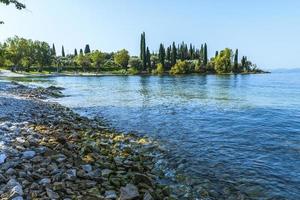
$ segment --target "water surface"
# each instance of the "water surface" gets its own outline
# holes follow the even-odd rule
[[[73,108],[78,112],[89,117],[98,116],[104,117],[112,126],[122,131],[145,134],[158,139],[170,150],[168,158],[172,167],[177,168],[187,175],[195,193],[218,199],[236,199],[245,197],[251,199],[300,199],[300,73],[275,73],[274,74],[223,76],[217,76],[213,75],[203,76],[192,75],[175,77],[167,76],[159,77],[151,76],[129,76],[77,77],[57,77],[25,79],[35,84],[48,85],[52,84],[65,87],[65,93],[70,96],[57,100],[62,104]]]

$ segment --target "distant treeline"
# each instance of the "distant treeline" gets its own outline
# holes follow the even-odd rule
[[[91,72],[96,73],[107,72],[127,74],[137,74],[141,73],[146,74],[162,74],[166,73],[175,74],[200,73],[220,74],[229,73],[261,73],[262,71],[249,61],[246,56],[242,56],[240,61],[238,49],[233,52],[231,49],[227,48],[221,51],[216,51],[215,55],[209,59],[208,56],[208,47],[206,43],[197,48],[193,45],[184,43],[178,44],[174,42],[170,46],[166,46],[160,44],[158,52],[151,52],[146,44],[145,33],[142,33],[140,43],[140,56],[130,56],[128,51],[124,49],[116,52],[108,53],[97,50],[91,51],[90,46],[87,44],[84,49],[74,49],[73,53],[66,56],[64,46],[61,47],[61,54],[58,56],[55,44],[50,45],[44,42],[21,38],[16,36],[12,38],[7,39],[4,43],[0,43],[0,67],[9,68],[14,71],[40,72],[44,71],[49,72]]]

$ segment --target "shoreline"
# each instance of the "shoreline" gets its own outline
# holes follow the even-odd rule
[[[267,71],[259,72],[252,72],[233,74],[235,73],[225,73],[221,74],[209,73],[196,73],[184,74],[170,75],[169,73],[165,73],[160,75],[145,73],[131,74],[111,73],[113,72],[103,73],[51,73],[47,74],[43,73],[37,73],[17,72],[19,73],[8,71],[10,70],[1,70],[0,68],[0,78],[2,77],[17,78],[28,77],[26,78],[35,77],[73,77],[90,77],[111,76],[173,76],[177,77],[178,76],[197,75],[201,76],[210,75],[222,76],[223,75],[240,75],[263,74],[267,74],[272,73]]]
[[[20,199],[47,197],[51,199],[80,199],[84,197],[95,199],[177,199],[170,193],[170,187],[165,184],[160,184],[159,180],[164,177],[156,172],[155,166],[160,154],[158,144],[145,137],[140,137],[133,134],[126,134],[119,133],[105,127],[101,121],[80,116],[69,109],[57,103],[46,102],[41,100],[58,92],[59,88],[51,88],[55,91],[31,89],[21,85],[10,83],[3,83],[0,90],[0,103],[3,109],[0,113],[0,132],[3,132],[0,147],[0,199],[10,199],[18,197]]]

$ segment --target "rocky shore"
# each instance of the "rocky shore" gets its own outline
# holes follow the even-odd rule
[[[178,199],[171,195],[169,187],[158,182],[160,178],[155,168],[159,151],[157,144],[149,139],[140,137],[130,134],[120,134],[106,128],[101,121],[88,119],[80,116],[69,109],[58,104],[42,101],[50,96],[58,97],[62,95],[61,88],[30,88],[14,83],[0,83],[0,199],[12,199],[16,200],[27,199],[118,199],[122,200],[141,199],[147,200],[158,199]]]

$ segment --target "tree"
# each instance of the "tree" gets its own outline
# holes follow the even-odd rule
[[[177,56],[177,49],[174,41],[172,45],[171,58],[171,66],[174,66],[176,64]]]
[[[188,62],[186,61],[182,61],[180,60],[171,68],[170,73],[171,74],[185,74],[189,72],[190,71]]]
[[[0,0],[0,3],[2,3],[6,5],[13,4],[14,4],[17,9],[22,10],[20,9],[24,9],[26,8],[25,4],[21,3],[17,0]],[[5,22],[1,21],[0,20],[0,24],[2,24]]]
[[[51,51],[52,56],[56,56],[56,51],[54,43],[53,43]]]
[[[91,63],[90,58],[82,53],[83,54],[79,54],[75,59],[76,64],[82,67],[84,72],[86,71],[86,68],[90,67]]]
[[[130,56],[129,57],[129,52],[127,50],[123,49],[119,51],[114,55],[114,61],[118,64],[122,66],[123,68],[127,70],[127,68]]]
[[[207,46],[207,44],[205,43],[203,51],[203,65],[206,66],[208,62]]]
[[[165,49],[163,44],[160,44],[159,50],[159,54],[158,58],[159,56],[159,62],[163,65],[161,66],[165,67]]]
[[[145,33],[144,31],[141,35],[140,50],[140,59],[142,60],[143,64],[143,70],[146,70],[147,61],[146,60],[146,52],[147,54],[146,49],[146,44]]]
[[[147,72],[151,72],[151,54],[149,49],[147,46],[146,53],[146,69],[149,71]]]
[[[219,53],[219,55],[215,58],[214,62],[215,66],[215,71],[218,73],[229,73],[231,70],[231,64],[232,50],[228,48],[227,48],[223,50]]]
[[[158,63],[156,67],[156,74],[158,74],[162,75],[164,72],[164,66],[160,63]]]
[[[234,55],[234,59],[233,70],[231,70],[235,73],[238,73],[239,69],[237,68],[239,68],[238,63],[238,49],[236,49],[236,51]]]
[[[83,54],[83,50],[81,48],[80,50],[80,54]]]
[[[88,43],[85,47],[84,53],[87,54],[91,53],[90,47]]]
[[[137,57],[131,57],[129,60],[129,66],[132,68],[134,68],[138,70],[142,70],[143,64],[141,59]]]
[[[78,54],[76,47],[74,51],[74,56],[77,56]]]
[[[62,45],[62,57],[65,57],[64,45],[63,47]]]
[[[105,59],[105,57],[103,53],[98,50],[95,51],[90,54],[91,59],[93,64],[97,69],[99,71],[101,66],[103,63]]]

